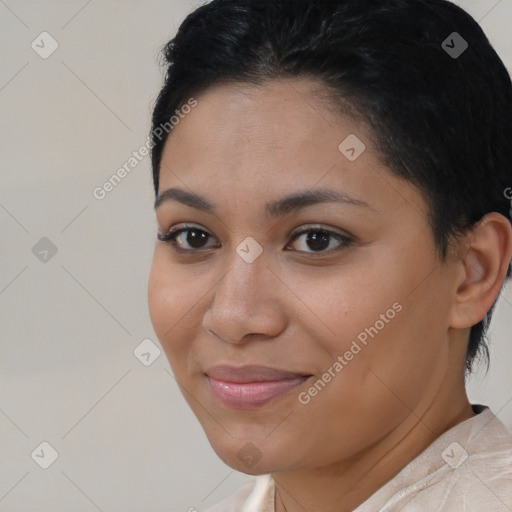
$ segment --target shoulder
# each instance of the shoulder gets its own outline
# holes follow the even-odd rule
[[[449,435],[441,437],[435,447],[435,455],[443,459],[444,464],[426,478],[418,488],[418,493],[412,492],[408,504],[410,511],[427,510],[426,506],[431,506],[434,502],[440,512],[451,511],[482,510],[492,510],[496,512],[506,512],[512,510],[512,436],[505,426],[487,407],[481,406],[480,414],[472,420],[451,431]]]
[[[472,433],[474,437],[468,440],[466,446],[462,446],[462,456],[453,469],[452,479],[458,478],[456,486],[461,494],[465,495],[469,505],[474,503],[496,510],[512,510],[512,435],[505,426],[487,407],[481,414],[481,420]]]
[[[436,510],[436,512],[459,512],[474,511],[511,512],[512,505],[512,436],[503,423],[485,406],[475,405],[476,416],[454,427],[443,434],[399,473],[358,508],[356,512],[403,512],[423,512],[427,510]]]

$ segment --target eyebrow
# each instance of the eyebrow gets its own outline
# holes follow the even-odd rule
[[[321,188],[319,189],[307,190],[294,193],[272,202],[266,204],[266,211],[269,216],[274,217],[279,217],[311,205],[330,202],[339,202],[355,206],[371,208],[366,202],[359,199],[354,198],[346,193],[329,189]],[[215,213],[218,207],[205,198],[197,194],[175,187],[163,191],[157,198],[154,205],[155,210],[163,203],[169,201],[176,201],[185,205],[207,212]]]

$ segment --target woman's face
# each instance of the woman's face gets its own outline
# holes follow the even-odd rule
[[[160,203],[155,210],[160,233],[187,227],[170,242],[156,241],[149,287],[149,303],[152,322],[184,396],[202,425],[215,451],[227,464],[243,472],[257,474],[289,469],[319,467],[355,456],[406,422],[412,410],[421,415],[440,392],[450,359],[447,342],[454,277],[450,262],[441,263],[437,257],[423,197],[417,188],[391,174],[380,162],[365,127],[320,103],[312,82],[304,79],[274,81],[261,88],[233,84],[216,87],[197,97],[198,104],[175,126],[164,149],[160,175]]]

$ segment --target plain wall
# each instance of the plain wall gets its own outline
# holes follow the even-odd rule
[[[156,229],[152,208],[153,197],[149,157],[145,158],[101,201],[92,194],[147,141],[151,109],[163,77],[157,63],[158,51],[197,3],[182,0],[120,1],[6,0],[0,3],[0,76],[1,142],[0,230],[2,234],[0,276],[0,318],[2,331],[0,366],[0,512],[92,511],[117,512],[202,510],[232,492],[249,478],[224,465],[211,449],[202,430],[180,394],[163,353],[149,366],[144,366],[132,352],[145,339],[156,341],[147,310],[147,281]],[[491,370],[470,381],[471,401],[486,404],[512,429],[512,295],[510,287],[498,306],[491,330]],[[481,24],[508,68],[512,70],[512,0],[460,2]],[[42,469],[30,455],[45,440],[60,454],[48,469]],[[51,40],[37,38],[45,30],[58,42],[58,49],[45,60],[30,46],[35,39],[40,51],[49,51]]]

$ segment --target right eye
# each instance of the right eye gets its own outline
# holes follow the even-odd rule
[[[157,233],[157,239],[169,244],[175,250],[185,252],[197,252],[205,249],[209,249],[210,247],[204,245],[212,236],[204,230],[200,229],[196,226],[191,226],[187,225],[185,226],[172,228],[165,233]],[[188,244],[190,248],[186,248]]]

